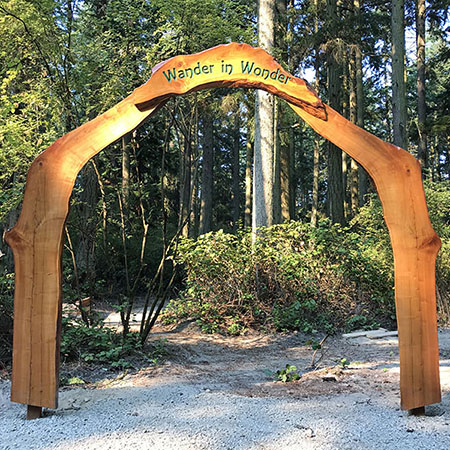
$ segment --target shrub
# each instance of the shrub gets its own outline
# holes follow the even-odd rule
[[[63,318],[62,323],[61,356],[65,361],[80,360],[86,363],[108,365],[112,368],[126,368],[131,366],[130,361],[126,358],[142,348],[141,347],[138,333],[129,333],[125,339],[119,334],[115,330],[99,326],[89,327],[82,323],[75,322],[67,318]]]
[[[186,272],[186,288],[178,299],[172,301],[163,315],[163,320],[167,323],[190,317],[196,320],[205,332],[240,333],[249,328],[268,330],[301,330],[307,332],[318,330],[350,329],[361,326],[369,328],[384,323],[391,323],[395,317],[393,287],[392,255],[381,247],[377,234],[363,234],[353,230],[359,228],[355,222],[350,229],[332,225],[325,220],[316,228],[296,222],[261,229],[253,247],[251,231],[241,232],[237,235],[230,235],[221,231],[204,235],[197,240],[187,239],[182,241],[179,251],[179,262],[183,264]]]
[[[436,267],[438,318],[441,324],[448,324],[450,321],[450,181],[442,181],[438,183],[428,182],[425,183],[425,192],[431,221],[435,230],[440,237],[442,244],[441,249],[438,255]]]
[[[326,220],[321,221],[316,229],[307,224],[293,222],[260,230],[254,246],[249,230],[232,236],[221,231],[201,236],[197,241],[186,239],[180,245],[179,260],[184,266],[186,277],[186,287],[177,299],[172,301],[162,317],[165,322],[173,322],[190,317],[197,320],[203,331],[239,334],[250,328],[264,330],[301,330],[307,332],[322,330],[329,332],[339,329],[373,328],[382,325],[395,326],[395,312],[393,258],[389,235],[383,218],[381,203],[376,195],[371,195],[347,228],[331,224]],[[431,221],[443,243],[437,261],[437,293],[438,315],[441,324],[450,321],[450,181],[436,183],[425,182],[425,190]]]
[[[436,287],[438,314],[438,320],[441,325],[448,324],[450,320],[450,198],[450,181],[442,181],[438,183],[425,180],[424,187],[430,219],[434,229],[441,239],[442,245],[437,258],[436,271]],[[383,219],[381,203],[376,195],[371,195],[367,203],[352,222],[352,226],[357,227],[360,233],[371,238],[372,243],[365,252],[372,252],[372,258],[377,258],[380,264],[380,270],[386,270],[393,271],[393,257],[387,229]]]

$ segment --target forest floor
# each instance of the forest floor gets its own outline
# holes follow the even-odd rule
[[[400,408],[398,341],[396,337],[373,339],[365,337],[345,338],[340,335],[328,338],[315,356],[316,369],[311,368],[313,356],[311,337],[300,334],[250,335],[235,337],[201,334],[195,324],[187,322],[175,329],[157,327],[150,337],[150,344],[164,350],[166,360],[158,365],[138,368],[127,373],[115,374],[104,368],[75,365],[63,365],[62,375],[82,378],[86,383],[81,386],[60,388],[59,407],[56,411],[46,411],[45,418],[25,422],[25,406],[10,403],[7,398],[8,380],[0,381],[0,422],[2,426],[1,449],[22,448],[95,449],[99,448],[182,449],[269,449],[282,448],[305,449],[450,449],[450,329],[441,329],[439,333],[443,403],[428,407],[424,417],[410,416]],[[300,375],[300,380],[286,383],[273,380],[269,373],[285,368],[287,364],[296,366]],[[318,336],[313,341],[318,342],[324,336]]]

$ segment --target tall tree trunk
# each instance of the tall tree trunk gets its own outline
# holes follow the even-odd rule
[[[95,277],[95,254],[96,232],[96,210],[98,198],[98,189],[96,173],[92,165],[88,164],[81,170],[81,185],[83,188],[80,198],[79,222],[80,230],[79,237],[80,237],[76,253],[76,262],[80,275],[81,281],[88,281],[90,290],[93,288]]]
[[[316,227],[317,223],[318,209],[319,187],[320,140],[319,134],[316,134],[314,139],[313,162],[313,174],[312,197],[311,217],[310,221],[312,226]],[[314,87],[317,93],[319,93],[320,85],[320,66],[318,45],[316,43],[314,59],[315,79]],[[317,39],[318,39],[319,25],[319,0],[314,0],[314,31]]]
[[[349,67],[348,62],[347,51],[340,65],[342,69],[342,73],[341,102],[342,115],[349,120],[350,111],[349,108],[349,75],[348,71]],[[346,153],[342,152],[342,174],[344,197],[344,221],[348,220],[350,216],[350,211],[349,192],[348,187],[350,178],[350,157]]]
[[[191,199],[190,210],[189,233],[189,237],[194,238],[198,237],[199,231],[199,221],[198,188],[198,168],[199,162],[196,156],[193,167],[193,172],[191,178]]]
[[[299,196],[299,205],[302,210],[306,210],[308,206],[309,188],[307,169],[305,163],[306,159],[305,150],[302,146],[298,146],[296,150],[299,163],[296,175],[296,183],[297,189]]]
[[[425,0],[416,0],[416,49],[417,71],[417,90],[418,112],[418,128],[419,134],[418,153],[418,157],[423,169],[428,169],[428,161],[427,140],[425,124],[426,120],[426,109],[425,86],[425,27],[426,11]]]
[[[198,137],[199,133],[198,126],[199,121],[198,116],[198,108],[196,108],[195,117],[194,135],[193,150],[193,159],[191,179],[190,198],[190,209],[189,232],[189,237],[194,238],[198,238],[199,228],[198,188],[198,180],[199,158],[199,146]]]
[[[440,159],[439,150],[437,144],[437,135],[429,143],[429,147],[428,151],[429,155],[429,164],[430,168],[429,171],[431,174],[431,178],[433,182],[438,182],[442,181],[440,171]]]
[[[318,211],[319,177],[319,173],[320,141],[318,137],[315,137],[314,141],[313,160],[313,175],[312,198],[311,221],[311,225],[316,228],[317,223]]]
[[[327,195],[329,214],[332,222],[344,224],[345,220],[344,211],[344,197],[345,193],[344,189],[342,173],[342,152],[340,149],[329,142],[328,151],[328,178]],[[337,9],[336,0],[327,0],[327,8],[328,24],[330,32],[329,37],[327,57],[328,81],[328,91],[329,103],[331,107],[339,112],[341,111],[341,101],[340,94],[342,87],[341,72],[339,63],[336,59],[336,53],[333,49],[335,45],[335,37],[337,32],[338,24]]]
[[[439,140],[437,135],[435,135],[433,141],[432,140],[433,146],[433,151],[434,163],[432,166],[434,169],[434,174],[433,181],[437,182],[441,182],[442,180],[442,175],[441,170],[442,166],[440,161]]]
[[[355,59],[356,65],[356,81],[357,103],[357,124],[360,128],[364,128],[364,94],[363,83],[362,60],[362,56],[360,46],[359,44],[356,49]],[[369,178],[368,174],[365,169],[360,165],[358,169],[359,193],[359,205],[363,206],[365,202],[365,196],[368,192]]]
[[[255,116],[254,166],[253,185],[253,207],[252,228],[254,233],[258,227],[273,225],[273,160],[274,138],[274,110],[273,112],[274,99],[272,95],[264,91],[258,90],[256,95]],[[272,54],[274,40],[274,0],[259,0],[258,23],[258,36],[259,46]]]
[[[246,149],[246,157],[245,180],[245,205],[244,224],[246,228],[252,226],[252,162],[253,150],[251,137],[252,133],[250,122],[250,120],[247,120],[247,126]]]
[[[405,39],[404,0],[392,0],[392,20],[391,24],[392,32],[392,104],[393,126],[393,140],[395,145],[407,149],[407,121],[406,98],[405,67]]]
[[[199,222],[198,187],[198,163],[196,161],[193,174],[191,182],[191,199],[190,216],[189,237],[193,238],[197,238],[199,233]]]
[[[122,137],[121,141],[122,145],[122,200],[124,208],[128,211],[129,202],[130,180],[130,152],[131,132]]]
[[[208,233],[212,228],[212,211],[213,181],[213,118],[210,110],[206,110],[203,119],[203,154],[202,173],[201,194],[200,219],[199,234]]]
[[[180,178],[180,197],[179,220],[179,225],[182,229],[182,235],[187,238],[189,234],[189,220],[191,196],[191,166],[192,152],[190,136],[182,136],[181,139]]]
[[[295,220],[296,210],[296,198],[297,186],[296,169],[295,140],[295,136],[293,124],[292,124],[289,130],[289,154],[290,158],[289,163],[289,178],[290,176],[289,189],[290,195],[289,202],[290,216],[290,220]]]
[[[281,120],[280,116],[281,108],[280,100],[278,98],[274,98],[274,109],[273,128],[274,126],[273,134],[274,138],[273,153],[273,224],[281,224],[281,176],[280,172],[281,168],[281,160],[280,162],[281,154],[280,141],[279,128],[281,128]]]
[[[351,50],[347,50],[342,62],[343,72],[342,103],[343,116],[350,120],[352,113],[351,109],[352,107],[351,102],[356,100],[352,95],[356,95],[354,91],[354,80],[351,79],[352,75],[352,59],[353,55]],[[352,158],[342,151],[343,169],[344,206],[344,213],[345,221],[348,222],[353,215],[352,208],[352,198],[353,178],[354,179]]]
[[[240,124],[239,107],[234,116],[234,127],[232,163],[232,214],[233,230],[237,231],[239,222],[240,212]]]
[[[356,123],[360,128],[364,128],[364,94],[363,81],[362,58],[362,53],[361,49],[362,41],[362,29],[361,6],[362,0],[353,0],[353,9],[355,17],[355,21],[357,32],[357,41],[355,47],[355,61],[356,103],[357,112]],[[366,171],[362,166],[358,165],[358,184],[359,206],[363,206],[365,202],[365,195],[367,194],[369,182],[369,177]]]
[[[289,134],[288,132],[289,162],[289,220],[295,220],[296,206],[296,195],[297,189],[295,171],[296,164],[295,145],[295,139],[294,126],[296,122],[294,118],[290,123]],[[293,42],[295,34],[295,0],[288,0],[288,28],[286,36],[288,57],[288,66],[290,74],[295,72],[295,63],[294,56],[296,53],[294,49]]]
[[[276,138],[275,167],[279,171],[275,171],[275,186],[274,203],[275,209],[274,213],[276,222],[289,221],[291,218],[291,159],[291,147],[286,140],[286,128],[292,125],[284,112],[284,102],[277,98],[277,113],[275,133]],[[276,29],[275,38],[276,46],[281,52],[281,60],[287,64],[290,70],[291,59],[289,56],[289,46],[293,37],[288,34],[289,27],[292,26],[293,17],[290,24],[288,21],[288,0],[276,0]],[[278,196],[277,188],[279,192]]]
[[[357,123],[357,106],[356,73],[356,60],[355,53],[351,52],[349,59],[349,118],[352,123]],[[350,182],[351,214],[352,218],[357,213],[359,206],[358,183],[358,165],[355,160],[351,157],[350,172]]]
[[[292,176],[291,172],[292,168],[291,159],[291,155],[293,146],[290,141],[286,143],[285,138],[282,141],[280,138],[280,177],[281,209],[281,219],[285,222],[290,221],[292,217],[292,203],[291,199],[292,189]],[[291,127],[289,127],[288,133],[288,137],[291,137]]]

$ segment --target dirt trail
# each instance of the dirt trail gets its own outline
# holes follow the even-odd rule
[[[311,341],[320,342],[324,336],[320,335],[313,338],[300,334],[272,335],[259,335],[232,337],[200,334],[192,323],[184,329],[173,332],[156,331],[152,336],[152,341],[166,340],[165,347],[169,354],[168,361],[162,368],[151,368],[129,377],[137,383],[146,383],[146,374],[153,376],[161,376],[169,372],[173,376],[181,377],[196,383],[201,379],[204,383],[213,388],[219,388],[226,392],[249,396],[290,396],[305,398],[334,394],[358,392],[394,396],[400,403],[398,338],[394,337],[371,339],[365,337],[345,339],[340,336],[327,338],[322,348],[315,353],[313,369],[312,365],[314,352]],[[450,330],[442,330],[440,334],[440,347],[442,367],[441,381],[444,392],[450,388]],[[287,383],[276,382],[266,373],[285,368],[287,364],[296,366],[301,377],[299,381]],[[341,360],[345,358],[350,365],[343,367]]]

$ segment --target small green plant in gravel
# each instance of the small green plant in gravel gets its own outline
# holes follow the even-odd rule
[[[314,339],[308,339],[305,343],[306,345],[310,345],[312,350],[318,350],[322,349],[322,344],[318,341]]]
[[[301,376],[298,372],[295,365],[286,364],[286,367],[275,372],[269,371],[271,370],[266,370],[265,374],[270,377],[274,379],[274,381],[280,381],[285,383],[299,380]]]
[[[346,358],[341,358],[340,363],[339,361],[339,366],[342,368],[346,368],[350,365],[350,361]]]
[[[60,380],[60,385],[63,386],[77,386],[85,384],[85,381],[82,379],[78,377],[61,377]]]

